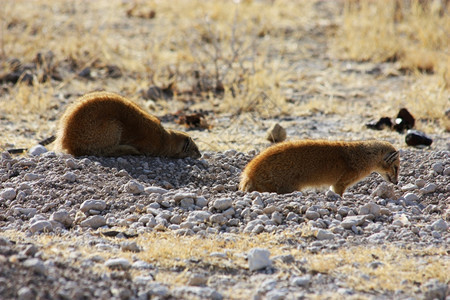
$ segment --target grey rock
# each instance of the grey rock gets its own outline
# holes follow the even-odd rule
[[[40,145],[36,145],[29,149],[28,154],[32,156],[38,156],[44,153],[48,152],[48,151],[44,146]]]
[[[227,222],[227,218],[221,214],[214,214],[209,217],[210,222],[221,225],[225,224]]]
[[[28,181],[32,181],[38,179],[40,176],[38,174],[32,173],[27,173],[24,175],[24,179]]]
[[[91,210],[95,210],[102,211],[106,208],[106,202],[102,200],[86,200],[81,204],[80,209],[81,211],[86,213],[87,212]]]
[[[320,229],[316,232],[316,236],[317,240],[326,240],[333,239],[335,238],[335,234],[327,230],[321,229]]]
[[[443,172],[444,171],[444,167],[443,163],[439,162],[436,163],[432,165],[432,169],[437,173],[439,174]]]
[[[144,187],[144,191],[149,194],[165,194],[169,191],[168,190],[160,187],[154,186]]]
[[[363,224],[365,220],[365,216],[346,216],[341,223],[341,226],[345,229],[350,229],[354,226],[359,226]]]
[[[51,222],[46,220],[40,220],[35,222],[30,225],[30,230],[32,233],[41,232],[49,232],[53,231],[53,226]]]
[[[77,177],[74,173],[69,171],[70,172],[66,172],[63,176],[63,179],[69,182],[75,182],[77,178]]]
[[[310,220],[315,220],[319,218],[320,218],[320,214],[318,212],[310,210],[307,210],[305,214],[305,217]]]
[[[12,200],[16,197],[16,193],[15,189],[11,188],[4,188],[0,193],[0,197],[5,200]]]
[[[71,169],[78,169],[80,168],[79,164],[74,160],[76,159],[70,158],[66,159],[65,162],[66,166],[70,168]]]
[[[206,207],[208,204],[208,202],[206,198],[202,196],[195,198],[195,205],[201,208]]]
[[[406,193],[403,197],[406,201],[411,202],[415,202],[419,201],[419,196],[415,195],[417,194],[411,193]]]
[[[254,248],[249,251],[248,256],[248,262],[250,271],[253,271],[263,269],[272,265],[272,261],[270,259],[270,251],[266,249],[256,248]]]
[[[202,286],[206,285],[207,281],[208,281],[208,277],[204,274],[196,273],[192,273],[194,274],[190,274],[189,277],[187,284],[191,286]]]
[[[125,241],[120,244],[122,250],[125,251],[136,252],[141,252],[141,249],[136,242],[129,242]]]
[[[298,277],[300,276],[295,276],[290,279],[291,284],[296,286],[305,287],[309,286],[309,285],[311,281],[311,276],[309,275],[305,275],[305,276]]]
[[[135,194],[139,194],[143,192],[144,192],[145,189],[143,185],[138,182],[134,180],[130,180],[126,185],[125,183],[125,190],[130,193]]]
[[[218,210],[221,211],[225,210],[231,207],[232,205],[232,199],[230,198],[222,198],[214,201],[213,207]]]
[[[273,143],[276,143],[284,141],[286,138],[286,129],[282,127],[279,123],[275,123],[269,128],[266,134],[266,139]]]
[[[21,287],[18,291],[17,293],[18,299],[23,300],[32,300],[36,299],[36,296],[32,289],[28,287]]]
[[[203,299],[218,300],[222,300],[223,298],[222,294],[221,294],[214,289],[207,287],[184,286],[179,287],[175,288],[172,291],[175,297],[181,299]]]
[[[104,216],[96,215],[95,216],[91,216],[85,220],[80,223],[80,226],[85,227],[90,227],[94,229],[96,229],[98,228],[106,225],[106,220]]]
[[[447,231],[447,230],[449,226],[446,221],[445,221],[442,219],[438,219],[438,220],[434,222],[431,224],[431,228],[434,230],[443,232]]]
[[[204,222],[212,215],[210,212],[206,211],[194,211],[190,213],[187,219],[188,222],[192,222],[197,223]]]
[[[62,224],[67,227],[68,227],[72,226],[73,222],[72,218],[71,218],[69,213],[66,211],[67,210],[61,209],[51,215],[50,220],[56,221]]]
[[[127,259],[123,258],[117,258],[113,259],[110,259],[105,262],[105,266],[111,269],[128,270],[131,266],[130,262]]]
[[[433,183],[430,183],[426,185],[421,189],[419,190],[424,194],[426,194],[435,192],[437,188],[437,185]]]
[[[23,265],[31,270],[37,274],[45,275],[47,271],[47,270],[44,264],[40,259],[36,258],[32,258],[25,260],[23,263]]]

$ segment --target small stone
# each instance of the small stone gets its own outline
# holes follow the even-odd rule
[[[36,258],[32,258],[25,260],[23,263],[24,266],[30,269],[37,274],[45,275],[46,273],[46,268],[44,264],[40,259]]]
[[[0,197],[5,200],[13,200],[16,196],[16,191],[12,188],[6,188],[2,190],[0,194]]]
[[[182,286],[180,287],[175,288],[172,290],[173,296],[169,298],[180,299],[203,299],[218,300],[222,300],[223,298],[222,294],[221,294],[214,289],[208,287],[186,286]],[[164,297],[159,297],[162,298]]]
[[[127,259],[123,258],[117,258],[115,259],[110,259],[105,262],[105,266],[111,269],[126,270],[130,268],[131,266],[130,262]]]
[[[412,191],[418,189],[418,186],[415,184],[409,183],[401,187],[401,190],[404,192]]]
[[[320,214],[318,212],[314,211],[308,209],[305,214],[305,217],[310,220],[315,220],[319,218],[320,218]]]
[[[300,276],[302,277],[295,276],[290,280],[292,285],[303,287],[307,287],[310,283],[311,281],[311,277],[310,275],[306,275],[304,276]]]
[[[69,182],[75,182],[77,178],[77,176],[72,172],[67,172],[63,175],[63,179]]]
[[[72,169],[79,169],[80,167],[76,161],[72,158],[69,158],[65,160],[65,162],[66,166]]]
[[[282,214],[277,211],[275,211],[272,215],[271,220],[277,224],[277,225],[281,225],[282,223]]]
[[[193,286],[203,286],[207,284],[208,278],[207,276],[203,274],[196,273],[190,275],[188,281],[188,285]]]
[[[412,202],[417,202],[419,201],[419,197],[416,194],[412,193],[408,193],[403,196],[403,199],[404,197],[405,201]]]
[[[270,267],[272,263],[269,257],[270,257],[270,251],[266,249],[256,248],[254,248],[249,251],[248,256],[249,269],[252,271],[263,269],[267,267]]]
[[[405,227],[410,225],[411,224],[406,215],[404,214],[398,214],[394,215],[394,222],[393,220],[392,224],[395,225],[402,227]]]
[[[210,222],[213,223],[221,225],[225,224],[227,222],[227,218],[221,214],[214,214],[209,217]]]
[[[443,175],[448,176],[450,175],[450,167],[448,167],[444,169],[443,174]]]
[[[377,196],[384,199],[395,199],[397,198],[395,194],[394,187],[386,182],[383,182],[373,191],[372,196]]]
[[[350,229],[354,226],[359,226],[363,224],[365,220],[365,216],[346,216],[341,223],[341,226],[345,229]]]
[[[59,210],[51,215],[50,220],[56,221],[62,224],[67,227],[71,227],[73,223],[73,221],[70,215],[67,211],[62,209],[63,210]]]
[[[439,162],[434,164],[433,163],[432,167],[435,172],[439,174],[443,172],[444,171],[444,167],[443,163]]]
[[[206,207],[208,205],[208,201],[205,197],[201,196],[195,199],[195,205],[201,208]]]
[[[183,217],[181,216],[182,215],[176,214],[172,216],[169,221],[172,224],[180,224],[182,221]]]
[[[194,205],[195,201],[193,198],[183,198],[182,200],[181,198],[180,205],[181,207],[187,209],[191,208]]]
[[[232,199],[230,198],[221,198],[223,199],[218,199],[214,201],[213,207],[218,210],[221,211],[225,210],[231,207],[232,205]]]
[[[44,153],[48,152],[48,151],[44,146],[40,145],[36,145],[29,149],[28,153],[33,156],[38,156]]]
[[[106,202],[102,200],[85,200],[80,207],[80,210],[85,213],[91,210],[95,210],[102,211],[106,208]]]
[[[135,194],[139,194],[143,192],[144,192],[145,189],[143,185],[138,182],[134,180],[130,180],[125,186],[125,190],[130,193]]]
[[[416,179],[415,182],[416,185],[420,188],[424,187],[426,183],[427,182],[423,179]]]
[[[95,215],[88,218],[80,223],[80,226],[85,227],[90,227],[94,229],[96,229],[98,228],[106,225],[106,221],[105,217],[99,215]]]
[[[446,232],[449,226],[448,226],[447,222],[442,219],[439,219],[431,224],[431,228],[434,230],[439,231]]]
[[[30,230],[32,233],[41,232],[50,232],[53,230],[53,226],[51,222],[46,220],[40,220],[31,224],[30,229]]]
[[[321,229],[320,229],[316,232],[316,236],[317,240],[325,240],[334,239],[335,237],[335,235],[331,232],[327,230]]]
[[[160,187],[154,186],[149,186],[151,187],[147,187],[143,190],[147,193],[150,194],[154,193],[157,194],[164,194],[168,192],[168,190]]]
[[[125,251],[135,252],[136,253],[141,251],[141,249],[136,242],[122,242],[120,245],[122,250]]]
[[[37,174],[31,173],[27,173],[24,175],[24,179],[28,181],[32,181],[38,179],[39,177],[39,175]]]
[[[19,300],[32,300],[36,299],[36,295],[32,292],[34,291],[28,287],[24,287],[20,288],[17,295]]]
[[[188,222],[202,223],[206,221],[212,214],[210,212],[206,211],[194,211],[190,213],[187,219]]]
[[[272,125],[267,132],[266,137],[267,140],[273,143],[276,143],[284,141],[286,138],[286,131],[282,126],[277,123],[273,125]]]
[[[433,183],[430,183],[426,185],[421,189],[419,190],[424,194],[426,194],[435,192],[437,188],[437,185]]]
[[[193,193],[178,193],[173,196],[173,199],[178,202],[185,198],[189,198],[194,199],[196,198],[196,195]]]

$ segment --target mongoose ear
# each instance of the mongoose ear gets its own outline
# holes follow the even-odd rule
[[[399,155],[399,151],[396,151],[388,154],[384,157],[384,161],[389,165],[393,163],[394,161],[398,159]]]

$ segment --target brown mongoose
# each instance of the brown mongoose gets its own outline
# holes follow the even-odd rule
[[[188,134],[177,130],[164,129],[158,118],[147,113],[133,102],[117,94],[108,92],[94,92],[86,94],[70,105],[61,118],[58,131],[56,144],[57,149],[78,156],[86,155],[103,156],[139,155],[156,156],[175,158],[183,158],[188,157],[197,158],[201,156],[197,146]]]
[[[240,189],[249,192],[254,191],[265,192],[288,193],[308,187],[318,187],[326,185],[331,186],[334,192],[342,196],[347,187],[361,180],[374,171],[379,173],[386,180],[392,183],[397,184],[400,163],[398,151],[388,142],[371,140],[350,142],[318,140],[299,140],[280,143],[270,147],[263,151],[247,164],[241,176]]]

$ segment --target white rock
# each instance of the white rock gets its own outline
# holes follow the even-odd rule
[[[25,260],[23,263],[24,266],[30,269],[34,272],[38,274],[44,275],[47,271],[45,266],[43,262],[40,259],[36,258],[32,258]]]
[[[187,219],[188,222],[192,222],[199,223],[205,222],[212,214],[210,212],[206,211],[194,211],[190,213]]]
[[[438,221],[433,222],[431,226],[433,230],[439,231],[443,231],[443,232],[447,231],[448,227],[449,227],[447,223],[447,222],[442,219],[436,220]]]
[[[5,200],[12,200],[16,197],[16,193],[15,189],[11,188],[6,188],[2,190],[0,194],[0,197]]]
[[[394,222],[393,220],[392,224],[395,225],[403,227],[408,226],[411,224],[406,215],[404,214],[397,214],[395,215],[394,216]]]
[[[335,235],[331,232],[327,230],[321,229],[320,229],[316,232],[316,236],[317,240],[325,240],[334,239],[335,237]]]
[[[439,162],[438,162],[434,164],[433,163],[432,167],[435,172],[440,174],[441,173],[443,172],[444,168],[444,167],[443,163]]]
[[[267,267],[270,267],[272,263],[270,259],[270,251],[266,249],[256,248],[254,248],[249,251],[248,256],[249,269],[252,271],[263,269]]]
[[[405,192],[410,191],[417,189],[418,189],[418,186],[415,184],[409,183],[401,187],[401,190]]]
[[[305,287],[309,285],[311,281],[311,277],[310,275],[306,275],[304,276],[300,276],[302,277],[295,276],[290,280],[291,282],[291,284],[302,287]]]
[[[139,194],[143,192],[144,192],[145,189],[143,185],[138,182],[134,180],[130,180],[125,186],[125,190],[130,193],[135,194]]]
[[[212,223],[215,223],[221,225],[225,224],[227,222],[227,218],[221,214],[214,214],[209,217],[209,221]]]
[[[232,205],[232,199],[230,198],[221,198],[223,199],[218,199],[214,201],[213,207],[218,210],[221,211],[225,210],[231,207]]]
[[[66,166],[70,168],[71,169],[76,169],[80,168],[80,167],[76,161],[72,158],[69,158],[65,160],[65,162]]]
[[[147,193],[150,194],[154,193],[159,194],[164,194],[168,192],[168,190],[160,187],[154,186],[151,186],[147,187],[143,190]]]
[[[420,188],[424,187],[426,183],[427,182],[423,179],[416,179],[415,181],[415,185],[416,185]]]
[[[106,208],[106,202],[102,200],[85,200],[80,207],[80,210],[83,212],[87,212],[91,210],[95,210],[102,211]]]
[[[178,202],[179,201],[185,198],[189,198],[194,199],[196,198],[196,194],[192,193],[178,193],[173,196],[173,199]]]
[[[71,218],[69,213],[65,210],[61,209],[63,210],[59,210],[51,215],[50,220],[56,221],[68,227],[72,226],[73,222],[72,218]]]
[[[105,262],[105,266],[111,269],[117,269],[126,270],[130,268],[131,266],[130,262],[127,259],[123,258],[118,258],[114,259],[110,259]]]
[[[178,299],[204,299],[217,300],[221,300],[224,298],[223,297],[220,293],[213,289],[209,287],[184,286],[173,288],[172,292],[175,297],[173,298]]]
[[[30,226],[30,230],[32,233],[41,232],[50,232],[53,230],[53,226],[51,222],[46,220],[42,220],[34,222]]]
[[[140,252],[141,250],[141,249],[136,242],[131,242],[125,241],[120,244],[122,250],[125,251],[136,252]]]
[[[305,217],[310,220],[315,220],[319,218],[320,218],[320,214],[318,212],[308,209],[305,214]]]
[[[206,198],[202,196],[201,196],[195,199],[195,205],[196,205],[201,208],[202,208],[208,205],[208,202]]]
[[[90,227],[94,229],[96,229],[105,225],[106,225],[106,221],[105,217],[99,215],[95,215],[88,218],[80,223],[80,226],[85,227]]]
[[[449,176],[450,174],[450,167],[448,167],[444,169],[443,173],[445,176]]]
[[[376,196],[380,197],[384,199],[396,199],[395,191],[394,190],[393,186],[387,183],[387,182],[383,182],[373,191],[372,196]]]
[[[28,181],[32,181],[38,179],[39,177],[39,175],[37,174],[31,173],[27,173],[24,175],[24,179]]]
[[[344,218],[340,225],[345,229],[351,229],[353,225],[354,226],[358,226],[364,223],[365,219],[365,216],[348,216]]]
[[[48,151],[44,146],[40,145],[36,145],[29,149],[28,153],[33,156],[38,156],[42,154],[47,152]]]
[[[419,201],[419,196],[415,195],[417,194],[411,193],[407,193],[403,196],[406,201],[416,202]]]
[[[426,185],[421,189],[419,190],[424,194],[426,194],[435,192],[437,188],[437,185],[433,183],[430,183]]]
[[[69,182],[75,182],[77,178],[77,176],[72,172],[67,172],[63,175],[63,179]]]

